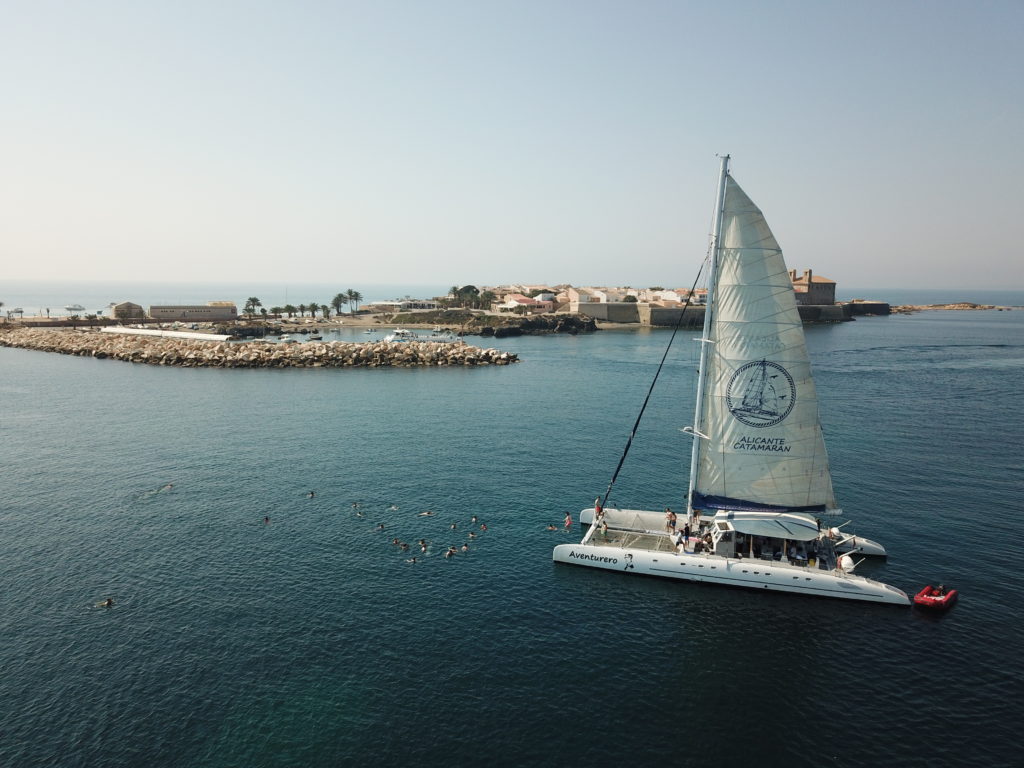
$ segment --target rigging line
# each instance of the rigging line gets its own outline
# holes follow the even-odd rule
[[[614,484],[623,465],[639,426],[643,415],[677,333],[685,316],[686,311],[692,300],[697,285],[710,256],[710,247],[709,253],[702,263],[672,332],[664,353],[632,429],[621,457],[605,492],[600,504],[601,509],[605,509]]]

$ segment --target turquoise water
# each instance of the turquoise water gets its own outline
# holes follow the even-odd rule
[[[1014,743],[1023,673],[1012,657],[1024,624],[1018,610],[1022,586],[1020,413],[1024,404],[1024,311],[973,313],[932,312],[807,329],[838,496],[858,532],[884,541],[892,557],[861,569],[909,591],[936,580],[961,589],[961,604],[941,619],[904,609],[674,583],[551,564],[551,547],[571,534],[544,530],[604,491],[668,336],[664,331],[604,332],[589,336],[504,338],[494,345],[520,354],[520,365],[488,369],[302,370],[177,370],[0,348],[3,471],[0,475],[0,573],[9,605],[1,617],[0,766],[92,766],[577,765],[641,764],[806,766],[1020,764]],[[680,338],[613,496],[613,504],[682,508],[688,460],[695,350],[690,333]],[[390,538],[431,541],[427,556],[400,553]],[[471,551],[446,561],[439,552],[467,541]],[[468,538],[473,514],[489,527]]]

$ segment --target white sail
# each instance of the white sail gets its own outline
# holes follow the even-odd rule
[[[832,509],[836,507],[826,451],[820,427],[817,398],[791,280],[778,245],[762,214],[732,178],[727,176],[714,286],[711,291],[710,327],[705,329],[708,346],[699,430],[705,437],[695,438],[698,453],[692,501],[694,507],[747,508]]]

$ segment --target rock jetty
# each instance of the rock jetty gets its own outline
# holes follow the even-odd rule
[[[0,329],[0,347],[10,347],[166,366],[236,368],[473,366],[502,365],[518,362],[517,355],[494,349],[484,349],[463,344],[445,344],[426,342],[389,343],[384,341],[360,343],[334,342],[316,342],[289,344],[266,342],[225,342],[121,335],[107,333],[31,328]]]
[[[924,305],[900,305],[893,307],[892,312],[895,314],[911,314],[919,311],[938,310],[984,310],[1005,309],[994,305],[986,305],[968,302],[961,302],[957,303]]]

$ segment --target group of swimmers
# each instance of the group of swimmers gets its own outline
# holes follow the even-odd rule
[[[477,529],[467,531],[467,538],[472,540],[477,538],[479,532],[485,532],[489,529],[486,524],[480,522],[478,515],[472,515],[470,519],[470,525]],[[460,553],[469,554],[470,547],[468,542],[464,542],[461,546],[449,545],[444,552],[444,558],[449,559]],[[395,546],[403,553],[411,552],[412,546],[397,537],[392,537],[391,544]],[[426,539],[420,538],[415,545],[419,547],[421,556],[428,555],[429,545]],[[350,507],[358,518],[365,518],[360,501],[353,501]],[[430,517],[435,516],[435,512],[429,509],[417,513],[417,517]],[[374,528],[375,532],[384,532],[386,528],[385,522],[378,522]],[[387,511],[392,512],[398,511],[400,507],[394,503],[387,507]],[[417,556],[413,556],[406,559],[407,564],[419,562]],[[449,530],[458,531],[458,525],[455,521],[449,524]],[[315,490],[311,490],[306,494],[306,498],[316,498]],[[270,516],[264,516],[263,520],[264,524],[270,524]],[[567,522],[567,526],[572,522]]]
[[[571,513],[566,513],[563,523],[564,530],[568,531],[572,528],[573,524],[573,519]],[[546,530],[551,531],[559,530],[556,525],[550,523],[546,526]]]
[[[450,559],[459,554],[468,554],[470,550],[470,545],[468,541],[458,545],[448,545],[443,554],[444,559]],[[480,522],[477,515],[473,515],[470,520],[470,525],[477,530],[469,530],[465,533],[468,539],[473,540],[477,538],[480,533],[485,532],[489,529],[485,523]],[[420,551],[420,557],[413,556],[406,559],[405,563],[416,564],[421,557],[429,554],[430,544],[424,537],[415,542]],[[391,544],[397,547],[403,554],[411,551],[411,545],[396,537],[391,537]],[[454,531],[459,530],[458,523],[453,521],[449,525],[449,530]],[[383,532],[386,528],[385,523],[379,523],[374,530]],[[417,516],[434,516],[433,512],[428,510],[417,514]]]

